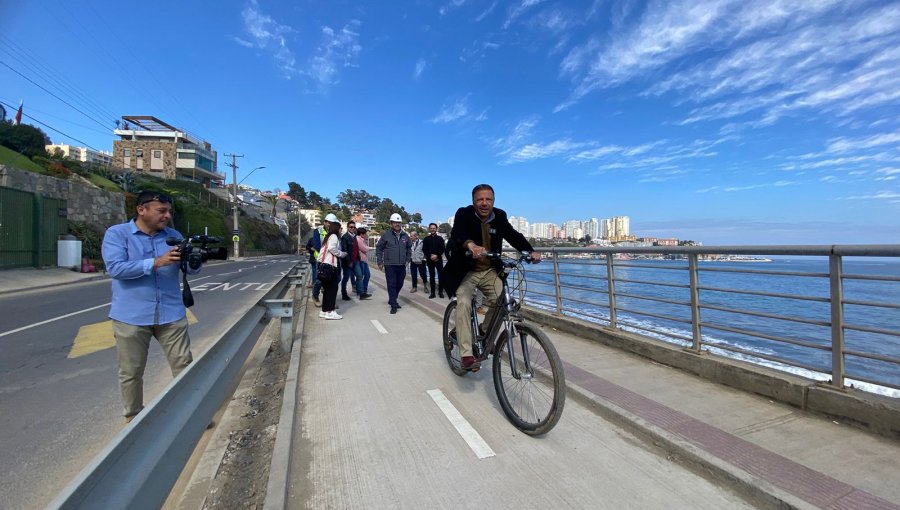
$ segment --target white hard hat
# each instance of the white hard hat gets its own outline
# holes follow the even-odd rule
[[[401,216],[397,213],[393,213],[390,217],[390,222],[402,222]]]
[[[327,214],[324,221],[331,222],[331,223],[338,222],[339,222],[338,218],[332,213],[328,213],[330,214]]]

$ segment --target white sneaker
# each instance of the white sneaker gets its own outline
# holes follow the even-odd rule
[[[325,318],[329,320],[339,320],[343,318],[342,316],[333,311],[331,312],[327,312]]]
[[[319,318],[326,318],[328,317],[327,312],[321,311],[319,313]]]

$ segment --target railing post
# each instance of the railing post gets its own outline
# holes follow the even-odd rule
[[[617,328],[616,300],[615,293],[614,259],[613,254],[608,252],[606,255],[607,269],[607,279],[608,293],[610,326],[613,328]]]
[[[698,256],[695,252],[688,255],[689,265],[690,293],[691,313],[692,335],[693,344],[692,349],[696,352],[700,352],[702,341],[700,321],[700,304],[699,287]]]
[[[553,260],[554,282],[556,302],[556,314],[562,314],[561,289],[560,282],[559,267],[558,258],[558,254],[554,249],[553,254]]]
[[[842,278],[842,259],[840,255],[831,254],[829,257],[830,273],[831,330],[832,342],[832,385],[837,388],[843,388],[844,376],[844,320]]]

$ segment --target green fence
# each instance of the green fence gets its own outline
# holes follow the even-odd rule
[[[57,262],[57,240],[59,235],[67,233],[67,200],[49,198],[42,195],[4,187],[0,187],[0,269],[19,267],[32,267],[55,266]]]

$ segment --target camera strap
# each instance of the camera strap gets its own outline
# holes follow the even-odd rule
[[[194,301],[187,277],[186,268],[183,267],[181,272],[183,277],[182,298],[184,306],[188,308],[194,305]]]

